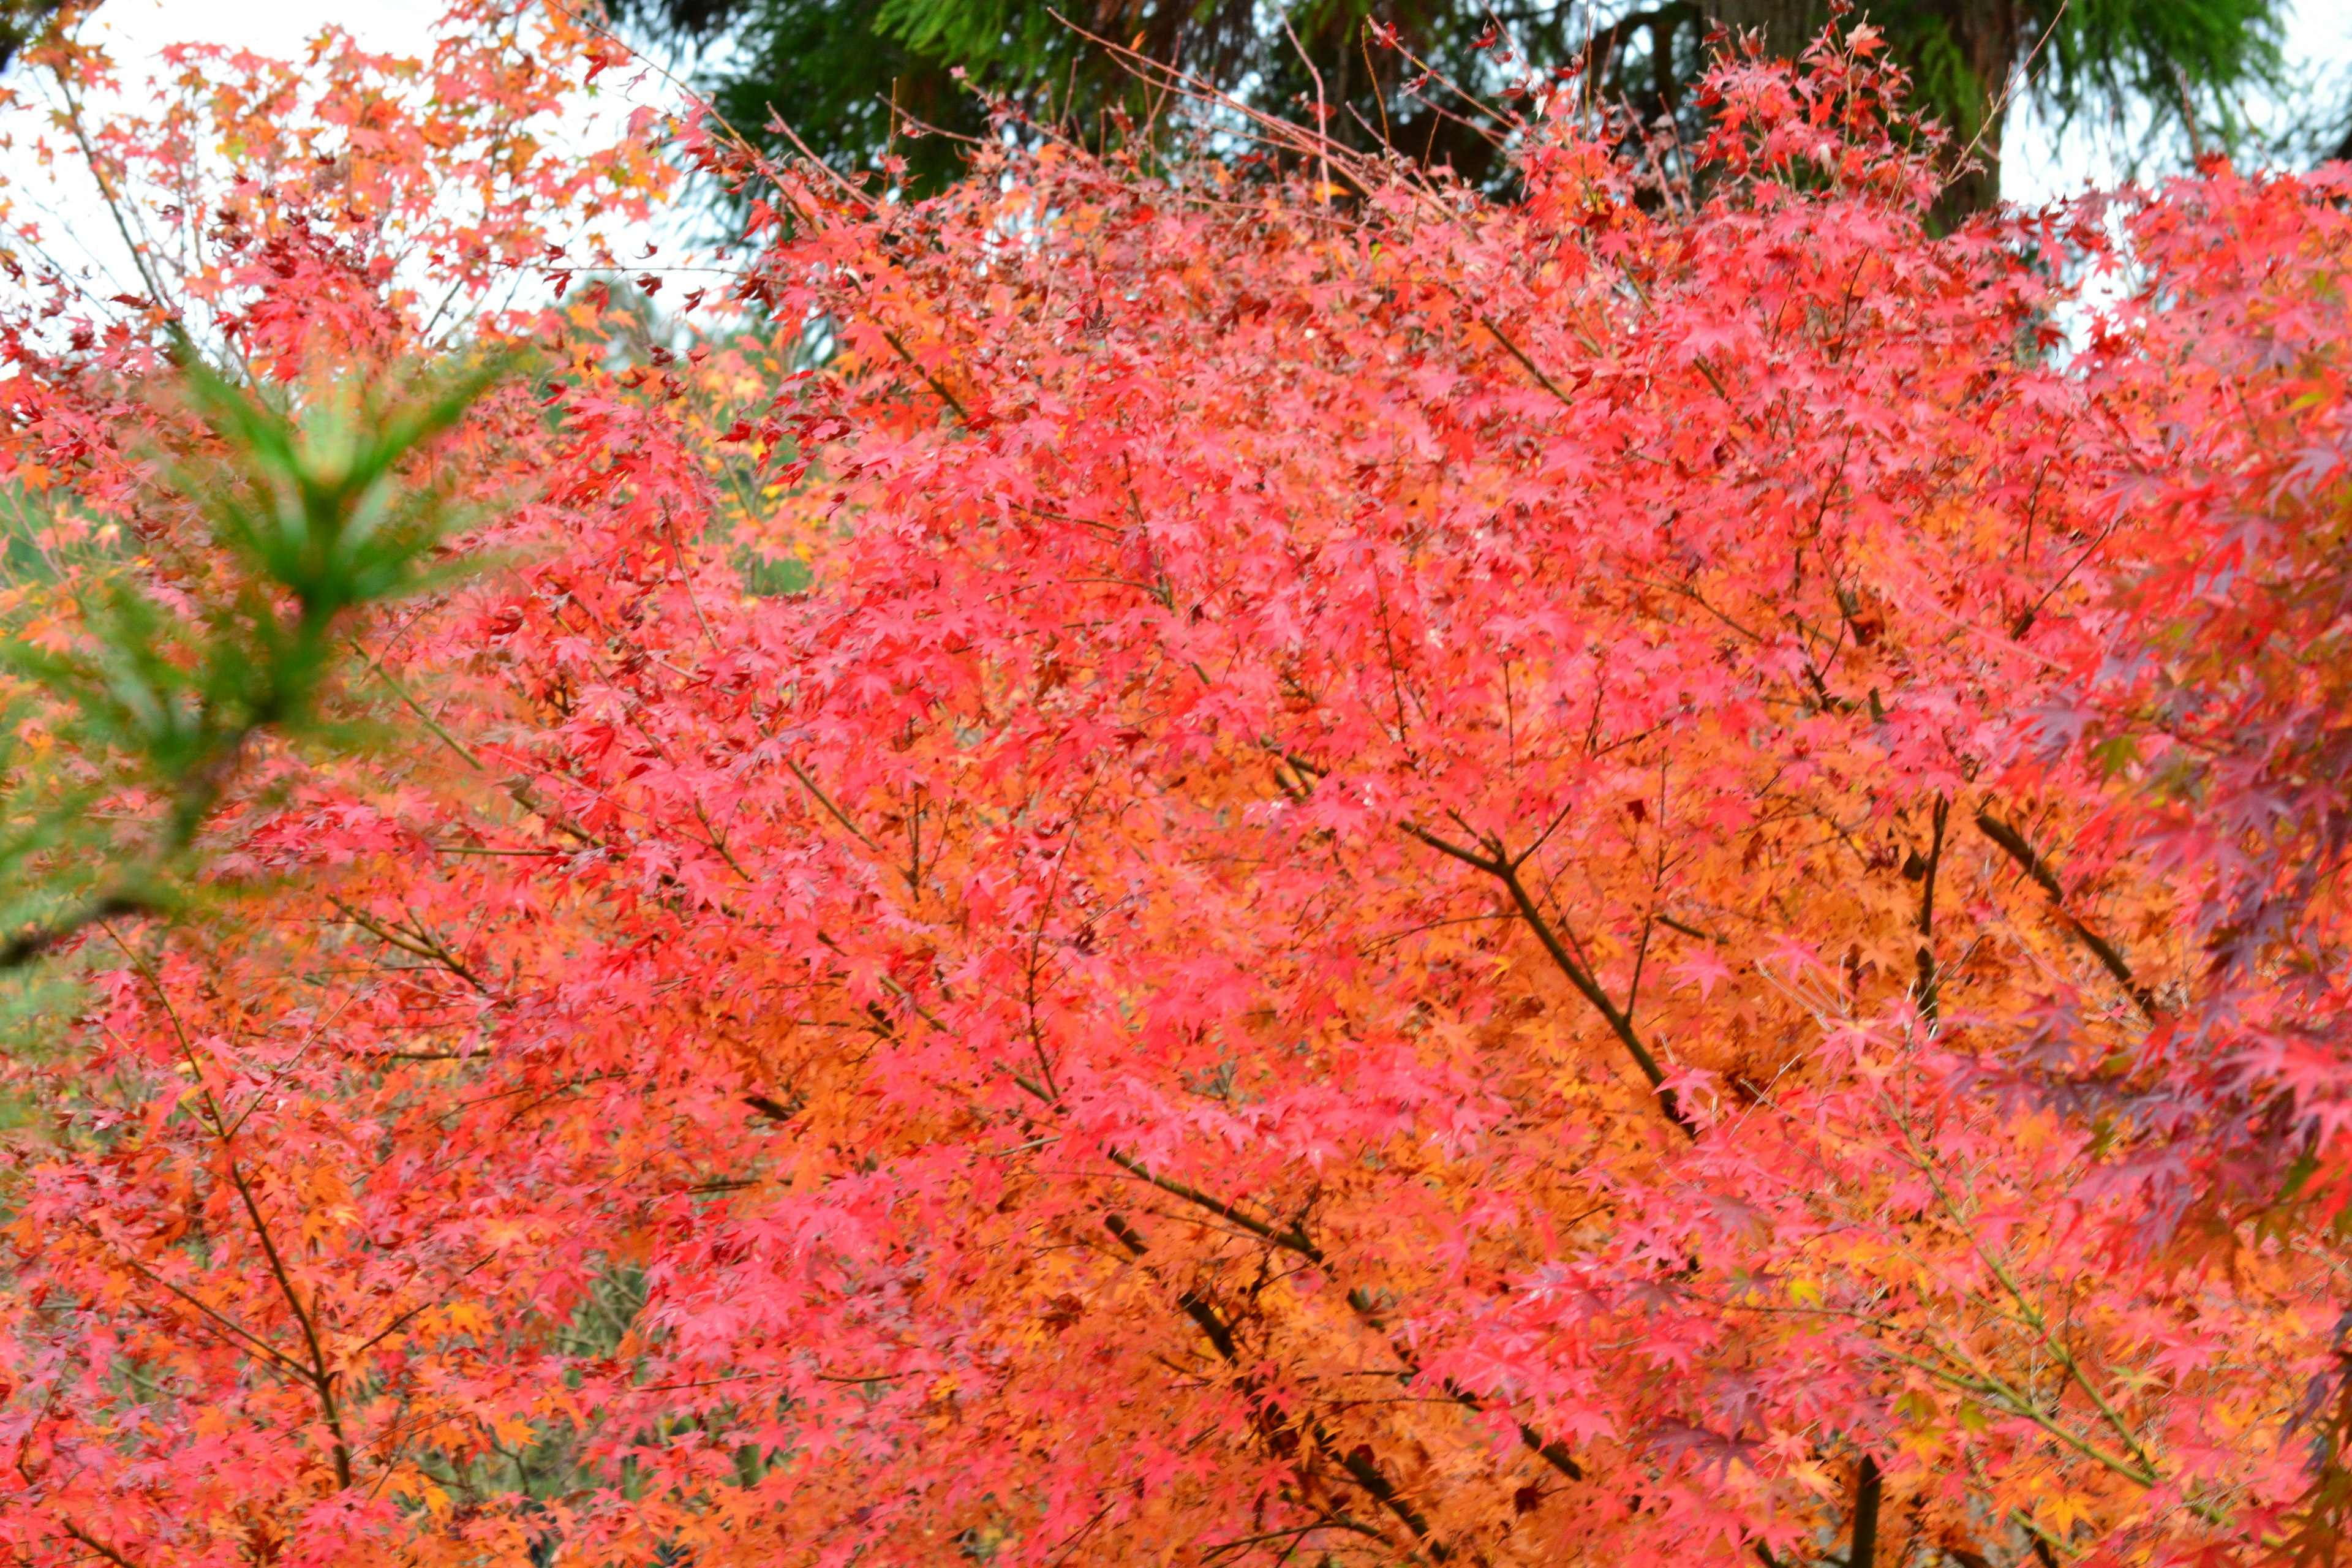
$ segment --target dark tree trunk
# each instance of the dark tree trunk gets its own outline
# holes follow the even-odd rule
[[[1996,205],[1999,202],[2002,133],[2010,93],[2010,77],[2018,64],[2023,40],[2021,15],[2011,0],[1942,0],[1933,8],[1948,27],[1973,83],[1973,101],[1951,116],[1950,128],[1958,142],[1956,153],[1975,143],[1970,163],[1955,176],[1937,205],[1934,216],[1946,227]]]
[[[1858,1474],[1851,1542],[1845,1568],[1874,1568],[1877,1529],[1882,1492],[1882,1477],[1874,1458],[1866,1456],[1862,1460]]]
[[[1999,199],[2002,117],[1988,113],[2001,102],[2023,43],[2023,17],[2015,0],[1932,0],[1922,7],[1922,35],[1937,26],[1949,37],[1967,79],[1944,89],[1930,104],[1954,137],[1953,158],[1974,143],[1970,168],[1957,174],[1935,207],[1935,221],[1946,227],[1996,205]],[[1738,34],[1759,33],[1769,53],[1791,59],[1801,54],[1832,19],[1826,0],[1713,0],[1708,13]],[[1844,19],[1848,26],[1871,20],[1866,4]],[[1955,101],[1939,100],[1956,93]]]
[[[1792,59],[1804,49],[1830,20],[1829,7],[1816,0],[1717,0],[1706,8],[1712,16],[1738,34],[1755,32],[1761,36],[1768,53]]]

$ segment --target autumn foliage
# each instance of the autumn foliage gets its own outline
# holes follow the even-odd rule
[[[203,826],[205,900],[81,931],[79,1001],[8,1061],[0,1537],[25,1564],[725,1563],[2248,1563],[2337,1561],[2352,1498],[2343,1225],[2352,1171],[2343,864],[2352,833],[2352,480],[2344,420],[2352,238],[2342,180],[2233,174],[1930,238],[1937,171],[1895,114],[1865,31],[1785,68],[1725,65],[1706,181],[1664,188],[1601,152],[1566,89],[1531,110],[1509,204],[1260,125],[1269,155],[1235,164],[1008,136],[941,197],[907,205],[809,166],[756,165],[711,124],[676,127],[669,153],[756,198],[730,273],[664,279],[692,341],[656,340],[576,226],[674,190],[646,126],[592,154],[513,131],[617,53],[568,16],[478,7],[423,68],[329,47],[301,68],[214,61],[99,143],[128,200],[179,204],[144,297],[89,300],[18,253],[0,457],[27,535],[64,564],[9,588],[19,636],[66,649],[89,636],[77,581],[124,572],[191,605],[234,578],[176,475],[222,453],[165,357],[173,317],[295,404],[501,346],[526,366],[409,467],[472,512],[428,593],[345,616],[331,732],[257,737]],[[807,585],[755,594],[789,556]]]

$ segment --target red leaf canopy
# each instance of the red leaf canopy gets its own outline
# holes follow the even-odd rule
[[[1337,157],[1352,191],[1201,164],[1157,174],[1055,143],[984,152],[963,186],[913,207],[772,169],[733,334],[634,358],[607,303],[485,326],[561,344],[566,369],[493,402],[419,470],[479,499],[497,574],[356,631],[347,702],[416,736],[389,750],[272,752],[215,826],[225,898],[202,920],[91,938],[88,1012],[48,1053],[19,1055],[0,1434],[16,1468],[0,1529],[23,1561],[53,1563],[1809,1562],[1852,1552],[1868,1514],[1878,1562],[2242,1562],[2335,1550],[2344,1106],[2346,224],[2340,183],[2212,174],[2137,204],[1930,238],[1931,170],[1891,140],[1875,68],[1826,48],[1801,72],[1727,69],[1706,195],[1659,196],[1558,116],[1527,133],[1523,197],[1502,205]],[[29,310],[15,325],[9,467],[166,558],[187,516],[140,445],[183,440],[135,329],[59,345]],[[213,298],[264,378],[415,354],[426,311],[371,254],[386,230],[290,195],[248,205]],[[2095,317],[2049,279],[2084,254],[2134,271],[2126,304]],[[743,549],[804,557],[804,592],[747,593]],[[459,159],[457,130],[404,156]]]

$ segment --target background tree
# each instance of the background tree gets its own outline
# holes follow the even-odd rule
[[[986,133],[987,113],[974,85],[1087,133],[1115,113],[1143,123],[1165,98],[1072,29],[1081,27],[1285,115],[1325,98],[1335,139],[1356,148],[1382,142],[1482,183],[1498,175],[1499,124],[1444,86],[1449,80],[1481,97],[1498,97],[1523,71],[1580,66],[1601,105],[1624,108],[1643,126],[1670,116],[1687,141],[1704,134],[1692,89],[1707,68],[1716,27],[1758,35],[1769,54],[1793,58],[1832,17],[1830,0],[1674,0],[1489,5],[1471,0],[1313,0],[1276,14],[1250,0],[1100,0],[1058,7],[1049,0],[619,0],[624,16],[673,38],[728,38],[732,47],[708,86],[730,121],[758,136],[778,114],[816,151],[843,167],[866,167],[887,149],[907,158],[917,185],[929,188],[958,167],[953,145],[911,139],[899,128],[906,118],[969,137]],[[1912,103],[1941,122],[1977,165],[1957,175],[1939,207],[1948,217],[1989,207],[1998,195],[2005,111],[2029,99],[2059,116],[2143,112],[2229,134],[2238,89],[2275,79],[2280,0],[1885,0],[1851,12],[1879,29],[1912,81]],[[1495,47],[1497,25],[1519,53]]]
[[[64,0],[0,0],[0,68],[5,68],[27,44],[32,41],[60,10]]]

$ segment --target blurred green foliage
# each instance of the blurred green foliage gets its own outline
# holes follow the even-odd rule
[[[5,69],[26,46],[35,40],[62,8],[62,0],[0,0],[0,69]]]
[[[387,389],[347,377],[297,394],[258,395],[233,384],[183,351],[175,392],[211,435],[164,462],[165,516],[186,526],[147,529],[134,541],[118,526],[57,527],[77,506],[69,489],[8,497],[4,559],[11,611],[0,632],[0,671],[7,678],[0,735],[0,971],[24,968],[93,923],[120,916],[168,914],[186,900],[199,835],[267,732],[288,738],[337,734],[320,700],[345,661],[352,613],[427,589],[452,574],[436,556],[454,512],[439,488],[403,482],[404,459],[455,424],[505,369],[491,363],[430,384]]]

